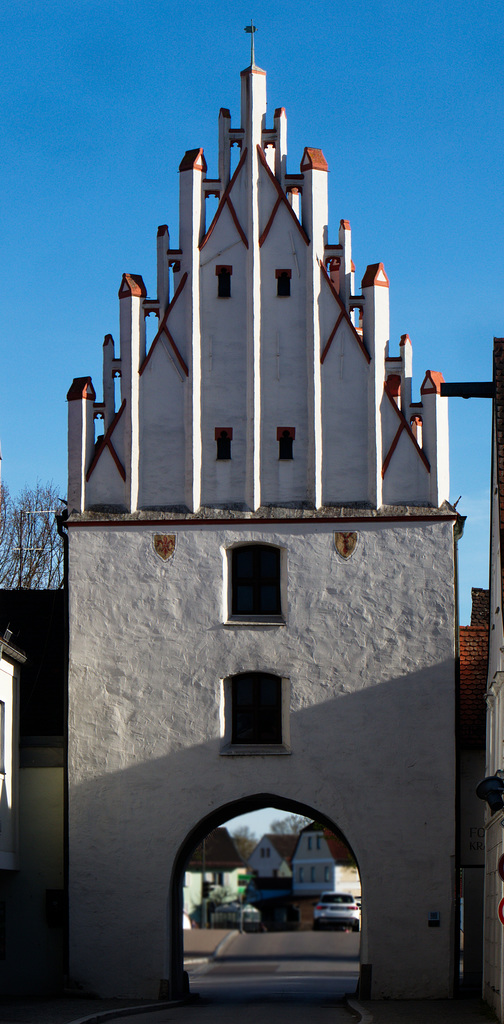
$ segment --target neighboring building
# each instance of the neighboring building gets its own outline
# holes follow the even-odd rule
[[[292,878],[291,860],[298,840],[297,834],[279,834],[271,833],[263,836],[254,849],[248,859],[248,866],[258,878]]]
[[[471,624],[460,628],[459,764],[460,836],[459,861],[462,904],[461,929],[463,934],[462,983],[465,988],[481,988],[482,977],[485,844],[484,807],[476,794],[476,786],[485,775],[486,707],[485,700],[488,658],[489,591],[472,588],[472,601]]]
[[[217,828],[210,833],[194,852],[185,873],[184,886],[184,911],[192,917],[199,920],[199,913],[204,895],[203,882],[207,882],[209,887],[209,899],[216,888],[228,890],[230,897],[237,898],[239,883],[237,879],[247,871],[247,867],[236,849],[233,841],[226,828]]]
[[[293,892],[294,896],[311,895],[318,895],[324,890],[350,892],[357,896],[362,895],[358,871],[349,850],[341,840],[327,832],[309,825],[301,833],[292,859],[293,877]]]
[[[4,718],[4,764],[0,779],[1,793],[0,876],[0,992],[4,994],[37,994],[61,991],[65,972],[64,809],[64,686],[65,682],[64,611],[64,591],[18,591],[0,591],[0,686],[0,710]]]
[[[492,436],[491,524],[490,535],[490,606],[487,696],[487,725],[486,776],[490,777],[504,770],[504,624],[503,613],[504,591],[504,552],[502,548],[502,539],[504,527],[504,338],[494,338],[493,377],[495,385],[495,396],[493,405]],[[501,858],[504,852],[503,835],[504,813],[498,791],[496,805],[486,815],[485,860],[485,896],[483,996],[494,1009],[500,1021],[504,1021],[504,932],[502,911],[503,881]]]
[[[411,394],[412,346],[404,334],[394,356],[389,338],[389,282],[381,262],[363,268],[356,286],[348,220],[328,231],[328,167],[320,149],[305,148],[299,172],[287,171],[287,118],[282,107],[266,122],[266,74],[254,65],[242,72],[241,121],[233,127],[228,109],[219,112],[219,176],[209,178],[202,149],[190,150],[180,163],[180,238],[173,248],[164,225],[158,232],[157,296],[149,298],[141,276],[125,273],[119,288],[120,348],[105,338],[103,399],[97,398],[90,378],[77,378],[69,390],[69,847],[70,975],[99,995],[152,996],[183,992],[182,881],[192,851],[210,830],[249,810],[272,806],[305,815],[345,839],[359,869],[363,893],[361,994],[379,998],[444,998],[451,994],[454,974],[455,738],[455,596],[454,531],[458,518],[449,499],[447,400],[440,396],[441,373],[426,371],[417,402]],[[147,351],[144,320],[151,312],[159,318],[159,331]],[[210,225],[205,221],[205,198],[217,195],[219,207]],[[94,416],[104,417],[104,436],[94,441]],[[114,376],[121,374],[121,404],[114,407]],[[241,152],[232,175],[229,155],[236,144]]]

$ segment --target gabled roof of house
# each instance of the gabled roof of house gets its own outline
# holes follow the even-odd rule
[[[231,870],[245,868],[245,863],[239,854],[230,835],[225,827],[214,829],[205,839],[205,870]],[[194,852],[188,866],[190,870],[202,870],[203,848],[201,843]]]
[[[314,823],[310,823],[302,829],[299,837],[305,833],[323,834],[329,848],[331,855],[337,863],[342,863],[353,862],[352,854],[342,839],[338,838],[327,829],[317,825]]]
[[[337,863],[347,863],[353,860],[351,853],[343,841],[326,830],[324,830],[324,838],[325,838],[332,856]]]
[[[289,864],[290,864],[293,855],[298,841],[298,834],[288,834],[270,833],[262,837],[268,839],[274,847],[279,855]]]
[[[471,625],[460,628],[459,634],[460,640],[460,741],[462,747],[468,749],[484,749],[486,740],[486,705],[485,698],[487,678],[489,612],[489,591],[476,588],[472,588],[472,602]]]

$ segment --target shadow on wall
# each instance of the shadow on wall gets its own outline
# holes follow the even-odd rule
[[[133,708],[96,706],[92,714],[102,722],[110,715],[110,740],[97,747],[75,735],[71,759],[77,750],[83,777],[76,783],[70,774],[70,881],[71,975],[101,995],[157,996],[160,979],[172,976],[172,995],[182,984],[181,888],[186,860],[203,835],[234,815],[267,805],[308,814],[342,835],[359,865],[366,913],[362,939],[362,959],[389,964],[402,977],[413,976],[419,997],[441,991],[439,977],[446,972],[446,996],[451,982],[439,948],[432,941],[428,955],[423,948],[424,936],[411,926],[434,909],[441,910],[447,934],[452,913],[455,775],[454,770],[455,704],[454,661],[449,661],[350,693],[342,690],[330,700],[291,712],[291,755],[220,756],[221,740],[217,735],[184,748],[173,730],[171,707],[151,706],[150,718],[166,724],[166,742],[172,752],[156,757],[160,742],[139,731]],[[137,735],[134,763],[126,764],[122,745],[113,746],[118,717],[123,711],[130,735]],[[174,703],[181,697],[173,687]]]

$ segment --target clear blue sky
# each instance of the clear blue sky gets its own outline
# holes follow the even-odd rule
[[[210,176],[215,176],[218,108],[228,106],[236,125],[239,114],[239,73],[249,62],[249,37],[242,31],[252,15],[257,26],[256,62],[267,71],[270,122],[276,106],[286,107],[289,127],[289,169],[296,172],[305,144],[322,148],[330,168],[330,239],[335,239],[340,218],[351,220],[358,282],[369,263],[383,261],[391,283],[391,353],[397,354],[400,335],[408,331],[413,341],[416,389],[427,368],[442,371],[446,380],[490,378],[492,336],[504,335],[503,84],[503,5],[493,1],[390,0],[387,5],[355,0],[332,4],[318,0],[297,7],[240,1],[208,3],[158,0],[12,0],[1,7],[0,74],[2,89],[1,235],[0,278],[3,329],[0,416],[4,478],[15,492],[26,482],[52,480],[66,489],[66,393],[73,377],[90,374],[101,394],[101,347],[106,332],[118,337],[118,289],[123,271],[142,274],[150,295],[154,295],[156,226],[166,222],[177,245],[178,165],[186,149],[204,146]],[[462,495],[458,510],[469,517],[461,550],[461,619],[468,622],[469,588],[487,585],[490,402],[451,400],[452,501]]]

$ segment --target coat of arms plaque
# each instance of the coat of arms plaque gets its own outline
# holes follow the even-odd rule
[[[335,532],[334,536],[336,549],[341,556],[346,559],[350,558],[354,551],[357,543],[357,532]]]
[[[164,562],[173,556],[175,548],[176,539],[175,535],[169,535],[155,534],[153,537],[153,546],[156,553]]]

